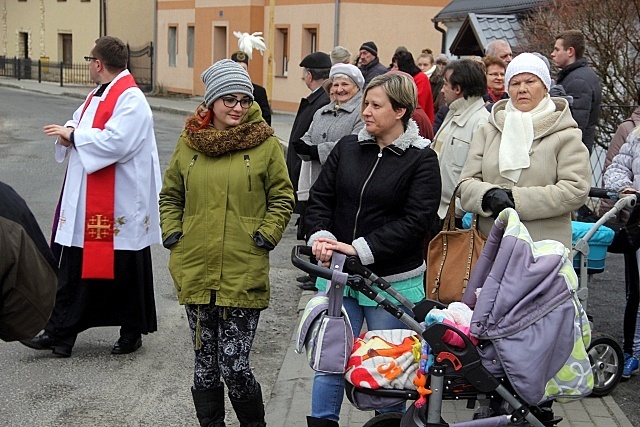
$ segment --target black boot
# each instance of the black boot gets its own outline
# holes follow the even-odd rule
[[[248,398],[237,400],[230,397],[233,408],[240,423],[240,427],[266,427],[265,416],[265,412],[260,385],[258,385],[258,390],[256,394]]]
[[[201,427],[225,427],[224,394],[224,387],[222,386],[217,388],[206,390],[196,390],[192,388],[191,390],[197,417]]]
[[[307,426],[310,427],[339,427],[339,426],[338,422],[326,419],[315,418],[310,416],[307,416]]]

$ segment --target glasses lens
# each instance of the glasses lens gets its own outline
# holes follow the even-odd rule
[[[234,108],[239,101],[235,98],[225,97],[223,97],[222,100],[225,107],[230,108]]]
[[[239,103],[242,109],[247,109],[252,105],[253,101],[249,98],[244,98],[240,99],[240,100],[234,97],[223,97],[222,100],[225,107],[229,108],[233,108]]]

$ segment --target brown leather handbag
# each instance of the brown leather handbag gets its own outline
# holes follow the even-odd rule
[[[472,217],[471,229],[455,229],[455,198],[461,183],[459,183],[454,190],[442,229],[430,242],[428,248],[426,278],[427,298],[446,304],[453,302],[460,301],[466,289],[469,279],[486,241],[486,237],[477,229],[477,214]]]

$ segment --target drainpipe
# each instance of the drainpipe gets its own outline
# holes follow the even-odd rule
[[[339,0],[335,0],[334,13],[334,44],[333,42],[334,47],[339,45],[339,5],[340,1]]]
[[[104,29],[103,27],[104,32],[103,35],[106,36],[108,35],[107,30],[107,0],[103,0],[102,6],[103,8],[103,21]]]
[[[446,46],[446,30],[445,30],[439,26],[439,22],[438,21],[434,21],[434,27],[438,32],[442,33],[441,53],[448,54],[445,52]]]
[[[156,62],[155,57],[156,53],[155,50],[157,46],[157,24],[158,26],[157,17],[157,5],[158,1],[156,0],[152,3],[154,3],[154,15],[153,44],[151,53],[152,57],[152,67],[151,71],[152,77],[152,91],[155,91],[156,86],[157,82],[156,83],[157,77]],[[195,45],[195,40],[194,43]]]

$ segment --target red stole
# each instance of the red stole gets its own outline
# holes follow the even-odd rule
[[[114,233],[115,175],[115,164],[112,164],[87,176],[84,245],[82,269],[82,279],[115,279],[114,259],[115,255],[113,241]],[[99,103],[93,121],[92,128],[103,130],[107,122],[111,117],[119,96],[127,89],[137,86],[132,75],[129,74],[121,78],[111,86],[105,98]],[[84,105],[83,114],[93,97],[93,95]]]

